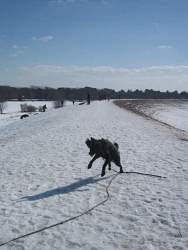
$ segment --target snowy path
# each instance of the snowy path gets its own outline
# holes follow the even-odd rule
[[[89,214],[71,222],[18,241],[2,247],[0,249],[24,249],[28,250],[55,249],[112,250],[116,249],[149,250],[188,249],[188,156],[187,141],[181,139],[181,134],[115,106],[111,103],[103,102],[94,102],[88,106],[68,106],[62,109],[47,112],[6,126],[0,132],[0,147],[1,151],[0,164],[0,223],[1,227],[0,244],[15,237],[66,219],[81,213],[106,198],[105,187],[115,173],[109,171],[103,179],[100,175],[102,161],[96,161],[91,170],[86,169],[89,159],[88,150],[84,142],[87,137],[105,137],[118,142],[120,147],[122,162],[126,171],[137,171],[162,175],[168,179],[161,179],[135,175],[119,175],[112,183],[110,187],[111,200],[97,208]]]

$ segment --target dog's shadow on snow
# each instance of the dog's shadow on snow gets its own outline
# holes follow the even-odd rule
[[[22,197],[18,200],[21,201],[34,201],[44,199],[53,196],[57,195],[61,195],[77,191],[83,192],[81,191],[86,191],[89,189],[83,189],[79,190],[79,188],[81,188],[90,185],[88,184],[93,184],[104,180],[109,178],[113,176],[114,175],[112,175],[102,178],[97,175],[98,176],[94,176],[83,179],[79,179],[76,181],[66,186],[60,187],[43,192],[38,194],[27,196]]]

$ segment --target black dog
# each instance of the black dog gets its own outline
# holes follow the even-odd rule
[[[120,154],[118,149],[119,147],[117,143],[112,143],[108,140],[103,138],[98,140],[91,137],[91,140],[87,139],[85,143],[87,143],[86,144],[90,150],[89,154],[90,156],[94,156],[92,160],[90,161],[88,165],[88,169],[90,169],[91,168],[94,161],[99,158],[101,157],[106,160],[105,161],[102,168],[101,176],[104,176],[105,174],[105,170],[107,165],[109,166],[109,170],[111,170],[111,162],[115,163],[116,165],[120,167],[120,173],[123,173],[123,169],[120,160]]]
[[[26,118],[30,116],[28,114],[24,114],[20,116],[20,119]]]

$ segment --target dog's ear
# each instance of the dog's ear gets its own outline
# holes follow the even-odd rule
[[[92,141],[96,140],[92,137],[90,137],[91,141]]]
[[[90,140],[87,138],[85,142],[88,147],[90,147]]]
[[[118,142],[117,144],[115,141],[114,145],[117,149],[118,151],[119,147]]]
[[[85,142],[86,144],[90,142],[91,141],[87,138]]]

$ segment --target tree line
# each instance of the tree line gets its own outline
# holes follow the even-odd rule
[[[125,91],[124,90],[116,91],[115,90],[106,88],[102,89],[93,88],[89,87],[79,88],[60,88],[54,89],[56,88],[43,87],[45,88],[37,87],[23,87],[25,88],[6,86],[0,86],[0,100],[1,102],[9,100],[17,100],[21,101],[26,99],[49,100],[77,100],[81,101],[86,99],[88,94],[89,94],[92,100],[118,99],[188,99],[188,92],[185,91],[179,92],[177,90],[173,91],[168,91],[164,92],[151,89],[139,90],[138,89]]]

